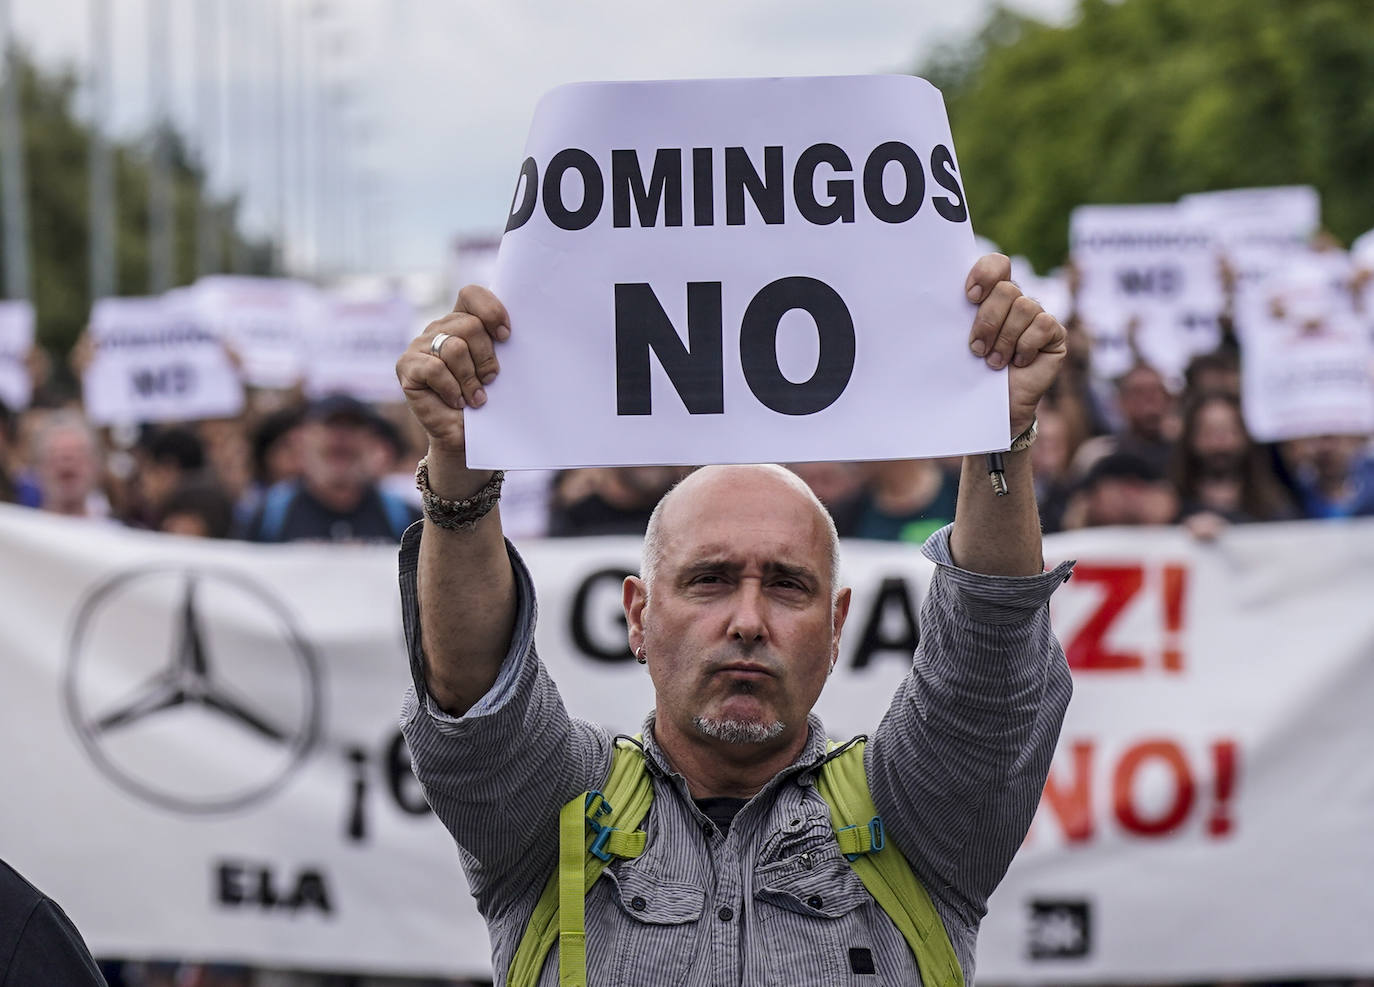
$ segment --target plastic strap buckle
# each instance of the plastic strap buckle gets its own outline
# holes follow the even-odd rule
[[[597,834],[588,851],[602,861],[609,862],[612,856],[604,847],[615,829],[597,822],[596,817],[612,814],[613,809],[600,791],[592,790],[586,794],[586,819],[588,828]]]
[[[862,848],[857,852],[844,854],[847,860],[852,861],[867,853],[878,852],[885,848],[885,829],[880,816],[875,816],[868,823],[866,827],[868,831],[868,846],[864,848],[862,834],[855,834],[857,845]],[[842,827],[836,833],[861,829],[858,824]]]

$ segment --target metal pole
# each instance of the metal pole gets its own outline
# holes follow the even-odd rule
[[[153,127],[152,144],[152,162],[149,185],[149,293],[155,295],[168,291],[173,285],[175,276],[174,267],[173,191],[167,129],[171,126],[168,110],[168,79],[170,56],[167,0],[150,0],[148,10],[149,24],[149,80]]]
[[[201,164],[203,177],[197,204],[197,273],[201,276],[218,272],[221,266],[219,217],[214,202],[212,167],[216,142],[212,137],[219,101],[219,50],[213,18],[215,13],[215,0],[197,0],[193,7],[198,87],[196,109]]]
[[[275,184],[274,231],[274,272],[284,272],[286,263],[287,229],[287,148],[288,138],[286,104],[286,58],[285,35],[289,22],[285,1],[279,0],[273,5],[275,17],[270,25],[274,40],[273,103]]]
[[[238,186],[236,173],[238,169],[235,139],[236,115],[241,113],[241,100],[235,100],[236,36],[240,33],[235,26],[235,19],[229,17],[225,0],[217,0],[221,58],[221,135],[222,165],[226,186],[230,191],[230,204],[226,208],[224,227],[231,239],[229,265],[234,274],[246,271],[247,261],[239,227],[243,202],[243,189]]]
[[[107,136],[110,116],[111,25],[109,0],[91,0],[91,107],[92,116],[89,151],[89,272],[91,301],[117,294],[117,271],[114,232],[116,211],[114,172]]]
[[[309,168],[313,131],[310,115],[310,82],[307,68],[308,48],[308,29],[305,4],[297,2],[295,15],[296,51],[294,78],[296,130],[295,156],[296,176],[296,231],[298,263],[313,274],[316,266],[316,249],[312,232],[311,185]]]
[[[4,80],[0,90],[0,197],[4,210],[4,284],[6,296],[13,299],[28,299],[31,295],[29,256],[26,177],[24,166],[25,143],[20,112],[18,47],[11,38],[9,0],[0,0],[0,53],[3,57]]]

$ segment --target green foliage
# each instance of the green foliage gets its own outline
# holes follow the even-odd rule
[[[58,353],[66,353],[84,328],[90,308],[89,263],[89,160],[90,128],[72,112],[78,81],[70,72],[47,73],[22,56],[18,60],[27,185],[31,277],[39,343]],[[147,145],[111,142],[116,191],[115,228],[117,293],[128,295],[145,294],[148,283],[148,186],[151,156]],[[175,210],[176,284],[188,284],[196,277],[196,208],[205,192],[203,172],[178,134],[170,133]],[[270,273],[272,252],[270,244],[246,242],[235,230],[236,202],[214,202],[223,235],[221,257],[229,257],[234,246],[246,260],[244,273]]]
[[[1366,0],[1082,0],[1068,26],[1053,27],[999,8],[979,35],[963,47],[940,51],[919,71],[944,91],[976,229],[1012,253],[1024,253],[1042,270],[1061,262],[1066,252],[1069,211],[1081,203],[1169,202],[1186,193],[1222,188],[1311,183],[1322,195],[1325,225],[1346,242],[1374,225],[1374,8]]]

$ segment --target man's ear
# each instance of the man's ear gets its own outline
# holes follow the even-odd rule
[[[648,599],[647,588],[643,580],[636,576],[626,576],[623,586],[623,606],[627,623],[629,648],[631,652],[636,652],[643,644],[643,611]]]
[[[832,663],[838,660],[842,629],[846,621],[852,598],[852,590],[847,587],[841,590],[837,596],[832,610],[832,629],[833,633],[832,646]]]

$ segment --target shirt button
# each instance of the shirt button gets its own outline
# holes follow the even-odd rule
[[[817,895],[812,895],[807,900],[808,906],[814,909],[821,909],[823,902],[821,896]]]
[[[647,901],[641,896],[636,896],[631,899],[630,905],[633,910],[642,911],[647,907]]]
[[[713,828],[712,823],[702,823],[702,831],[704,836],[709,839],[711,837]]]
[[[734,914],[732,909],[726,906],[719,909],[718,914],[718,918],[723,922],[728,922],[732,920]]]

